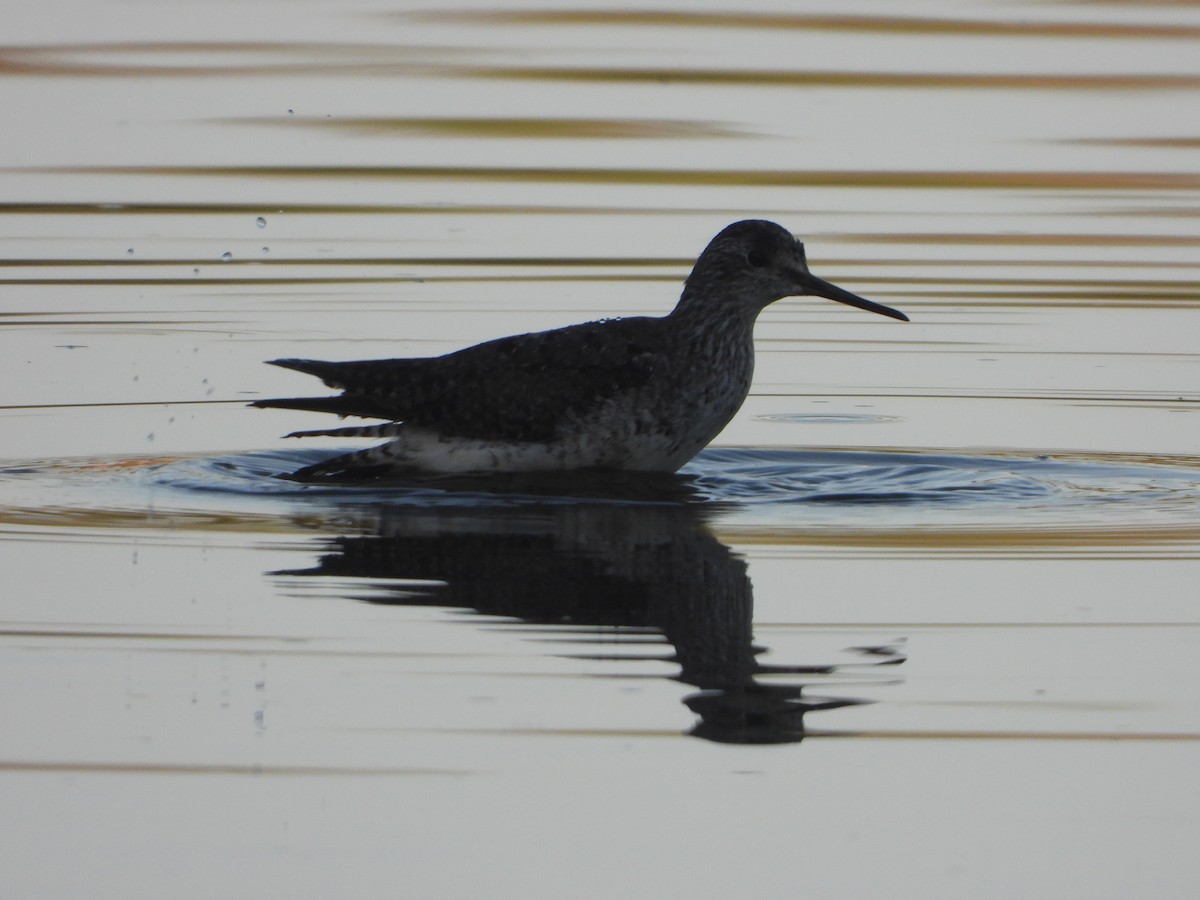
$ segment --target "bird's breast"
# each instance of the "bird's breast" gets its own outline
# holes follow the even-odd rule
[[[739,410],[749,391],[753,373],[753,347],[748,338],[740,342],[736,333],[719,334],[706,341],[697,339],[671,356],[671,361],[644,384],[619,393],[584,414],[567,420],[559,434],[563,444],[578,449],[578,455],[594,457],[597,466],[654,471],[673,471],[683,465],[717,436]]]

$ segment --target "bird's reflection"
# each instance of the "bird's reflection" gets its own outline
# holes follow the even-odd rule
[[[573,638],[594,629],[607,643],[634,642],[643,651],[648,634],[658,635],[674,649],[665,657],[679,664],[678,680],[700,689],[683,700],[700,718],[690,733],[712,741],[736,743],[780,743],[800,741],[805,735],[804,716],[811,711],[862,703],[850,698],[806,697],[803,675],[828,675],[839,666],[768,666],[757,659],[764,649],[753,644],[753,598],[746,563],[713,535],[707,524],[707,508],[691,496],[686,482],[678,477],[633,478],[625,474],[618,483],[589,484],[577,477],[569,487],[572,499],[531,497],[528,481],[509,486],[521,492],[519,501],[491,491],[485,501],[459,484],[442,484],[441,502],[385,502],[353,508],[353,536],[337,537],[315,567],[276,574],[299,576],[380,579],[385,589],[360,598],[372,603],[462,608],[536,625],[557,627]],[[593,659],[623,659],[616,653],[589,655]],[[794,675],[764,683],[759,675]],[[545,490],[564,490],[567,485],[542,485]],[[879,662],[899,662],[893,654]]]

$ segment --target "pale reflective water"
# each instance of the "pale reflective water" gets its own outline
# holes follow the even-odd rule
[[[0,44],[0,106],[10,127],[0,162],[0,501],[3,871],[17,896],[796,896],[1193,897],[1200,794],[1196,579],[1200,548],[1200,333],[1197,13],[1191,4],[774,4],[723,13],[684,3],[655,8],[438,7],[191,3],[11,8]],[[311,387],[262,359],[433,355],[491,337],[595,318],[668,311],[694,256],[725,223],[769,216],[804,236],[815,273],[910,314],[907,326],[810,298],[779,302],[760,319],[755,391],[727,432],[676,478],[430,479],[394,485],[301,486],[280,476],[342,445],[279,438],[322,419],[244,405]]]

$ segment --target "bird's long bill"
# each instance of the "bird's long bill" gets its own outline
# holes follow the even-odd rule
[[[806,294],[817,296],[843,303],[857,308],[891,317],[903,321],[910,321],[904,313],[890,307],[868,300],[841,288],[807,272],[805,280]]]

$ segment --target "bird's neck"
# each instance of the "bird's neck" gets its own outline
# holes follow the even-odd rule
[[[747,384],[753,364],[753,331],[758,311],[739,307],[732,303],[724,303],[710,293],[703,297],[694,296],[685,291],[677,306],[667,317],[672,342],[686,350],[682,358],[692,360],[695,365],[711,366],[716,360],[721,365],[745,370]]]
[[[676,329],[695,331],[718,331],[727,330],[740,333],[752,331],[759,310],[739,304],[735,300],[723,298],[710,287],[702,293],[691,289],[690,285],[686,285],[675,308],[668,316]]]

